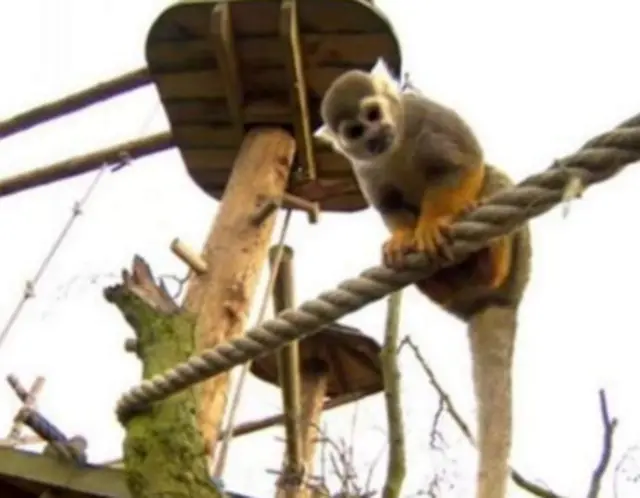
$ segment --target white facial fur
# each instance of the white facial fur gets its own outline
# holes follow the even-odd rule
[[[382,57],[378,59],[370,71],[374,86],[378,88],[378,94],[390,93],[401,93],[401,83],[393,78],[388,66]],[[346,153],[342,144],[342,139],[332,130],[326,124],[322,124],[319,128],[315,130],[314,135],[319,141],[333,147],[331,148],[351,160],[352,158]],[[383,109],[384,115],[389,115],[388,108],[389,102],[383,99],[379,99],[379,103]]]

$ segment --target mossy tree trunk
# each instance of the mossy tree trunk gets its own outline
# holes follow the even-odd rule
[[[196,415],[197,400],[194,389],[188,389],[152,406],[147,411],[138,414],[125,423],[124,460],[129,488],[134,498],[217,498],[221,495],[213,486],[207,472],[204,443],[197,426]],[[135,332],[137,340],[136,353],[142,362],[144,379],[148,379],[185,360],[195,351],[194,332],[195,318],[178,307],[162,285],[157,285],[149,267],[142,258],[135,256],[132,272],[123,271],[123,283],[105,290],[105,299],[116,305]]]

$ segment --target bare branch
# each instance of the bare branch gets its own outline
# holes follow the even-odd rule
[[[591,482],[587,498],[597,498],[599,495],[603,478],[609,465],[611,458],[613,443],[613,436],[618,423],[617,418],[611,418],[608,411],[606,396],[604,390],[599,389],[600,410],[604,429],[603,436],[603,444],[600,459],[592,475]]]
[[[429,442],[431,450],[439,450],[442,448],[438,445],[438,441],[443,439],[442,435],[439,430],[439,423],[445,411],[445,405],[444,401],[440,396],[439,400],[438,407],[432,421],[432,425],[429,436],[430,442]]]
[[[384,346],[381,353],[381,360],[384,382],[384,390],[388,423],[388,435],[389,453],[387,475],[382,494],[383,498],[399,498],[406,471],[404,433],[401,404],[400,383],[400,375],[398,367],[398,333],[400,317],[401,298],[402,294],[398,291],[389,296],[388,303]]]
[[[627,481],[636,484],[640,481],[640,472],[638,462],[634,455],[640,453],[640,445],[633,445],[625,450],[625,451],[616,465],[614,473],[614,488],[613,492],[614,498],[619,498],[619,480],[622,475],[632,472],[631,476],[626,477]],[[630,471],[626,466],[633,466],[633,470]]]
[[[455,407],[450,397],[442,387],[436,377],[417,345],[412,341],[410,337],[406,336],[402,341],[400,347],[408,346],[423,369],[432,385],[440,397],[444,404],[447,411],[461,431],[472,445],[475,446],[475,440],[468,425],[466,423]],[[511,479],[516,485],[532,494],[541,498],[563,498],[563,497],[528,480],[515,470],[511,468]]]
[[[436,391],[447,411],[463,434],[471,443],[475,445],[475,441],[471,430],[464,420],[459,414],[448,394],[442,387],[436,377],[435,374],[429,365],[418,347],[409,336],[405,336],[401,342],[398,353],[405,345],[409,347],[428,378],[432,386]]]

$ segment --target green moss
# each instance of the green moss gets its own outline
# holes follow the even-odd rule
[[[153,405],[148,411],[137,415],[126,423],[126,436],[124,444],[124,458],[129,489],[135,498],[217,498],[221,496],[213,486],[207,472],[203,441],[196,423],[196,397],[192,388]],[[143,377],[147,379],[187,359],[194,351],[193,331],[195,320],[186,313],[167,315],[155,311],[140,299],[121,289],[111,294],[110,299],[120,308],[128,322],[136,329],[138,340],[138,354],[143,363]]]

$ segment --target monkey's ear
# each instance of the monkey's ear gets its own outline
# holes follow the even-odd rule
[[[333,148],[337,147],[336,146],[336,139],[335,134],[331,131],[327,125],[323,124],[314,132],[314,137],[323,143],[329,145]]]
[[[370,71],[372,78],[384,84],[385,87],[398,91],[400,90],[400,83],[393,76],[389,67],[383,58],[378,58],[375,64]]]

